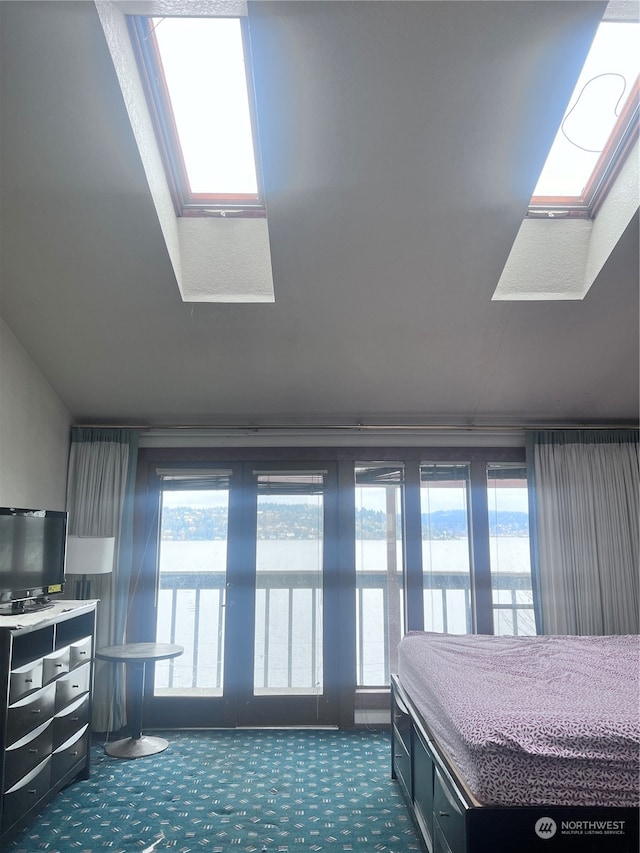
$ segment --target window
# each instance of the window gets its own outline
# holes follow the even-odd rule
[[[154,671],[154,696],[221,696],[223,684],[229,488],[231,472],[225,469],[199,470],[158,470],[161,483],[160,500],[160,533],[158,545],[158,572],[156,638],[158,642],[178,642],[184,646],[184,653],[179,659],[157,662]]]
[[[425,630],[448,633],[485,633],[527,635],[536,634],[529,549],[528,498],[526,470],[524,463],[479,461],[472,463],[423,462],[420,466],[420,505],[422,540],[422,577]]]
[[[225,17],[134,17],[129,17],[129,27],[142,79],[178,215],[265,216],[256,154],[251,77],[248,66],[245,30],[242,19]]]
[[[523,466],[504,464],[488,464],[487,472],[492,597],[495,634],[524,635],[536,635],[536,630],[534,614],[530,556],[528,497],[526,470]]]
[[[390,672],[395,670],[397,662],[397,646],[404,632],[402,599],[403,579],[403,541],[402,494],[404,467],[401,463],[369,463],[356,463],[355,472],[356,494],[356,651],[358,687],[384,687],[390,684]]]
[[[474,461],[439,461],[355,462],[356,684],[359,691],[385,687],[397,664],[397,645],[407,628],[455,634],[486,633],[522,635],[536,633],[529,552],[528,495],[525,462],[498,462],[474,453]],[[421,607],[410,615],[406,605],[413,605],[419,596]]]
[[[470,466],[466,464],[422,463],[420,470],[424,603],[424,630],[451,633],[470,633],[472,629],[471,602],[471,567],[468,506],[469,496]]]
[[[256,580],[254,662],[254,695],[321,695],[323,684],[323,606],[324,508],[325,472],[257,472]]]
[[[574,215],[592,216],[638,135],[638,73],[640,69],[640,22],[603,21],[599,27],[533,195],[529,209],[529,216],[556,217]]]

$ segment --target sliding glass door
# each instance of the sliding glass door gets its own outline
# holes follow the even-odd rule
[[[164,479],[160,499],[160,530],[158,554],[158,584],[156,618],[156,642],[177,642],[185,647],[184,654],[178,658],[157,664],[155,668],[154,695],[182,697],[207,696],[222,696],[224,675],[225,609],[230,471],[215,471],[202,476],[192,475],[191,482],[185,482],[184,474],[173,480],[168,476]]]
[[[244,692],[238,711],[238,724],[328,724],[337,722],[337,651],[334,639],[337,607],[327,609],[327,602],[335,598],[337,572],[331,544],[335,537],[325,535],[335,527],[335,490],[332,473],[327,468],[307,469],[293,467],[276,470],[255,469],[244,480],[252,497],[251,528],[255,538],[255,560],[253,576],[253,645],[251,689]]]
[[[185,651],[180,657],[156,665],[145,720],[179,716],[191,725],[212,726],[299,724],[327,724],[337,721],[337,688],[330,675],[336,671],[334,637],[325,603],[333,597],[336,572],[324,532],[336,524],[328,469],[267,471],[246,467],[212,469],[157,469],[156,478],[158,507],[156,585],[154,616],[155,641],[181,644]]]
[[[316,695],[323,690],[323,538],[324,518],[322,473],[302,474],[258,474],[254,643],[254,695]]]

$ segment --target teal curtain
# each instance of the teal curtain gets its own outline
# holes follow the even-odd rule
[[[125,429],[81,428],[73,427],[72,432],[68,476],[67,501],[70,534],[82,536],[115,536],[116,552],[113,574],[93,577],[92,598],[99,599],[96,635],[96,647],[125,643],[133,553],[133,506],[139,435],[138,431]],[[126,723],[124,674],[121,667],[97,660],[95,672],[92,728],[100,732],[118,731]]]
[[[528,431],[526,438],[527,461],[530,496],[530,520],[532,532],[532,568],[537,623],[541,634],[634,634],[640,632],[640,601],[638,567],[640,563],[640,430],[562,430]]]

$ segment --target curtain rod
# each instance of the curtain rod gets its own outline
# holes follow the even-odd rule
[[[462,432],[484,431],[497,432],[521,432],[525,430],[621,430],[638,429],[638,423],[619,423],[613,424],[578,424],[574,423],[513,424],[324,424],[274,424],[270,425],[232,424],[128,424],[86,423],[72,424],[75,428],[128,429],[135,429],[148,433],[176,431],[200,431],[256,434],[270,432],[338,432],[382,432],[386,431],[411,432],[455,431]]]

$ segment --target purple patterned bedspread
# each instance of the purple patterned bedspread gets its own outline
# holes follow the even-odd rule
[[[406,635],[399,646],[399,679],[435,738],[479,803],[490,805],[569,805],[638,806],[640,802],[640,638],[636,636],[579,637],[571,636],[499,637],[480,635],[448,635],[414,632]]]

